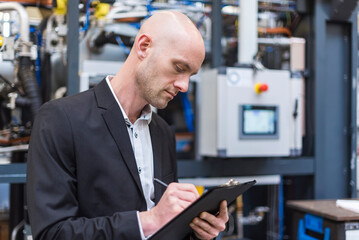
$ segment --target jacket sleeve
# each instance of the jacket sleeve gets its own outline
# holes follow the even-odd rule
[[[92,218],[87,218],[79,214],[80,207],[77,198],[76,158],[74,149],[76,147],[73,141],[73,133],[70,122],[65,112],[59,104],[51,102],[45,104],[38,113],[33,127],[30,143],[28,157],[27,182],[27,200],[30,220],[33,236],[35,240],[65,240],[116,239],[128,239],[130,240],[141,239],[139,229],[137,218],[136,211],[122,212],[116,212],[111,216],[107,216]]]

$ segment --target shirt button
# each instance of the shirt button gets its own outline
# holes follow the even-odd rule
[[[136,131],[134,135],[136,139],[138,136],[137,132]]]

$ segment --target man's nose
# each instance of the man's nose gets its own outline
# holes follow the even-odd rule
[[[189,83],[189,77],[180,77],[182,78],[178,78],[174,83],[174,87],[179,90],[177,91],[183,92],[187,92]]]

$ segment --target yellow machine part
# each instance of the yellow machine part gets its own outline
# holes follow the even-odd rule
[[[203,186],[195,186],[200,196],[201,195],[204,193],[205,187]]]
[[[97,19],[101,19],[103,18],[109,13],[110,9],[110,4],[104,3],[97,3],[96,6],[95,12],[95,16]]]
[[[57,8],[55,8],[55,14],[60,15],[65,15],[67,11],[67,0],[57,0]]]
[[[3,41],[4,43],[3,39],[2,35],[1,37],[0,35],[0,47],[4,46],[3,45]]]

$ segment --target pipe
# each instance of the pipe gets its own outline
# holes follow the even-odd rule
[[[42,100],[40,96],[40,93],[37,81],[34,72],[32,68],[33,68],[31,61],[29,57],[20,57],[18,75],[24,89],[25,93],[27,97],[30,101],[31,103],[31,107],[32,117],[34,118],[37,112],[42,104]]]
[[[29,23],[28,14],[25,9],[21,4],[14,2],[10,2],[12,3],[0,3],[0,11],[3,10],[14,10],[18,12],[20,19],[20,38],[22,41],[23,45],[22,50],[22,54],[30,54],[30,48],[28,45],[30,41],[29,27]]]
[[[258,33],[257,29],[258,25],[258,0],[240,0],[239,24],[239,28],[238,35],[239,33],[238,62],[241,64],[253,64],[253,58],[256,54],[258,50],[257,37],[258,39]]]
[[[13,230],[11,234],[11,240],[16,240],[17,236],[20,231],[24,226],[25,225],[25,221],[23,219]]]
[[[293,36],[292,35],[292,33],[288,28],[284,27],[277,27],[273,28],[258,28],[258,32],[262,34],[284,34],[288,36],[289,37]]]

